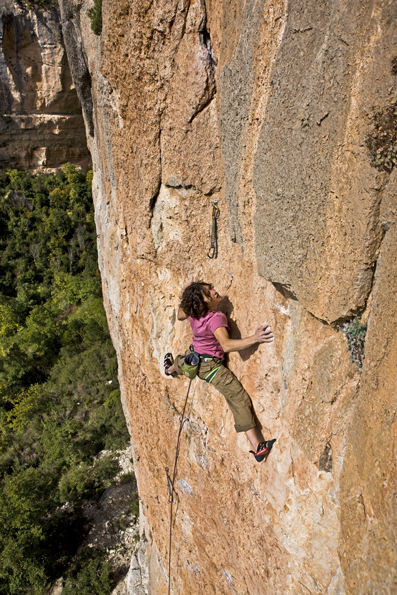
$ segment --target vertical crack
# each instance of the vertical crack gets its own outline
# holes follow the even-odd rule
[[[149,202],[149,208],[151,212],[151,219],[153,216],[153,212],[159,195],[161,187],[161,173],[159,179],[159,180],[155,194],[152,196]]]
[[[215,70],[217,65],[217,64],[215,56],[213,50],[210,34],[207,28],[206,20],[202,29],[199,34],[200,38],[200,43],[206,48],[210,58],[211,64],[211,65]]]

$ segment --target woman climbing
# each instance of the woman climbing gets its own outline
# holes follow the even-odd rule
[[[229,328],[225,314],[217,311],[218,306],[223,299],[214,288],[212,284],[201,282],[192,282],[184,290],[178,312],[178,320],[184,320],[189,319],[193,333],[193,346],[183,355],[178,355],[174,360],[172,354],[167,353],[164,359],[165,375],[183,374],[182,368],[185,356],[193,350],[200,355],[200,363],[198,371],[198,377],[211,383],[225,398],[233,414],[236,431],[245,433],[253,449],[251,452],[258,463],[266,458],[276,440],[265,441],[257,425],[251,400],[248,394],[231,371],[223,365],[225,353],[242,350],[260,343],[270,343],[274,340],[270,327],[266,324],[258,327],[253,335],[244,339],[235,340],[229,337]]]

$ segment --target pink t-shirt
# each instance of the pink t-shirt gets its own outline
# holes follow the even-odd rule
[[[213,334],[216,329],[220,327],[226,327],[229,332],[229,328],[226,316],[221,312],[210,311],[198,320],[189,316],[189,319],[193,333],[193,345],[194,351],[200,354],[206,354],[223,359],[225,354],[220,344]]]

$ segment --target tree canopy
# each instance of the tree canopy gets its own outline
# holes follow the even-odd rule
[[[0,173],[0,511],[0,595],[39,594],[67,569],[88,528],[82,506],[88,499],[97,498],[109,484],[117,471],[111,461],[112,456],[95,458],[100,451],[124,448],[129,441],[120,401],[116,355],[111,342],[102,301],[101,280],[97,266],[96,235],[91,191],[92,173],[84,174],[71,164],[65,164],[58,175],[33,175],[15,170]],[[101,584],[111,576],[107,570],[98,580]]]

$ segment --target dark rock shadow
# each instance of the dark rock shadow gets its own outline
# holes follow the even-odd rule
[[[272,282],[272,284],[276,290],[278,292],[286,299],[290,299],[296,301],[298,301],[297,297],[288,289],[284,286],[281,284],[276,282]]]

